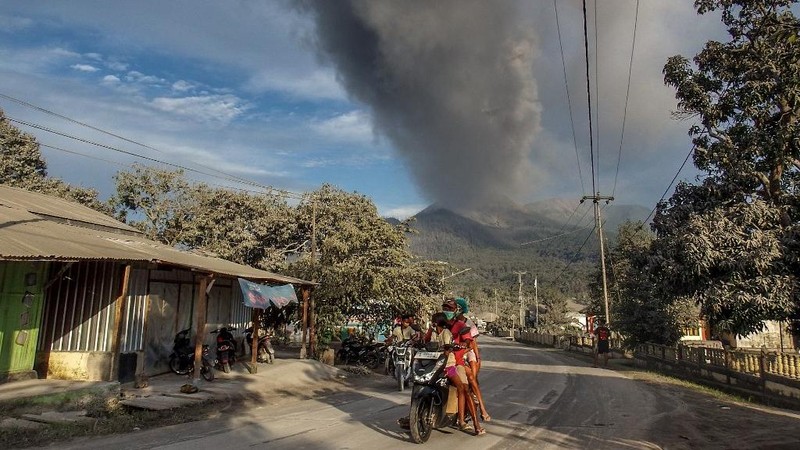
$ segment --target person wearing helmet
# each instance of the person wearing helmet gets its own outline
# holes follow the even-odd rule
[[[445,300],[442,306],[443,312],[448,322],[450,332],[457,349],[452,352],[455,357],[454,365],[447,368],[448,379],[458,388],[458,421],[460,429],[466,431],[472,430],[471,426],[466,423],[465,417],[467,411],[473,419],[475,434],[479,436],[487,433],[477,419],[477,410],[473,401],[471,401],[470,389],[472,385],[469,381],[471,371],[466,363],[465,357],[471,337],[471,333],[464,321],[458,320],[461,310],[453,297]]]
[[[465,353],[465,360],[468,364],[467,377],[475,400],[480,407],[482,420],[487,422],[492,420],[490,415],[489,415],[482,397],[481,389],[479,388],[478,375],[480,368],[480,354],[477,341],[478,330],[474,323],[466,315],[469,310],[467,300],[460,297],[455,299],[455,302],[458,306],[461,312],[456,319],[465,323],[465,325],[469,330],[469,334],[464,336],[464,340],[469,349]]]

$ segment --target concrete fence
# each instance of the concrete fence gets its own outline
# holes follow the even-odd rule
[[[667,346],[655,344],[644,344],[637,347],[633,353],[633,360],[637,366],[697,381],[707,381],[719,385],[729,386],[737,391],[786,401],[787,406],[800,407],[800,355],[794,353],[739,350],[729,350],[692,345]],[[518,341],[529,344],[550,346],[583,353],[592,353],[594,349],[594,341],[591,337],[554,335],[530,332],[516,332],[514,337]],[[619,340],[611,339],[612,356],[616,358],[625,355]]]
[[[637,347],[634,354],[637,365],[661,371],[667,371],[714,382],[756,393],[760,393],[800,402],[800,355],[783,352],[751,351],[738,349],[729,350],[696,346],[680,345],[674,347],[655,344],[644,344]]]

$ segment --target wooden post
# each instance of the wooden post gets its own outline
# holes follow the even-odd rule
[[[257,373],[257,358],[259,338],[260,321],[262,310],[257,308],[253,308],[252,315],[252,330],[251,355],[251,363],[252,367],[250,371],[252,373]]]
[[[196,333],[195,340],[193,383],[196,385],[200,377],[200,372],[202,365],[202,349],[206,331],[207,295],[206,289],[211,276],[201,276],[198,292],[197,305],[195,312]]]
[[[309,320],[309,350],[309,358],[316,358],[316,338],[315,315],[314,311],[315,305],[314,297],[310,295],[309,310],[308,318]]]
[[[114,323],[112,331],[111,358],[111,364],[109,377],[109,381],[113,381],[119,378],[119,367],[122,327],[123,323],[122,316],[125,310],[125,305],[129,290],[129,286],[131,269],[131,264],[125,266],[123,278],[121,295],[115,300],[115,310]]]
[[[308,327],[308,315],[309,289],[307,286],[301,288],[303,304],[302,311],[302,330],[301,345],[300,358],[304,360],[307,356],[306,341],[306,335]]]

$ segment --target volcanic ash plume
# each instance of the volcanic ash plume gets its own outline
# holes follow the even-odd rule
[[[528,156],[539,121],[539,107],[531,68],[534,48],[531,27],[522,21],[515,3],[471,0],[381,1],[372,0],[328,1],[297,1],[300,9],[312,15],[316,22],[316,45],[320,55],[333,64],[345,89],[356,100],[371,108],[377,131],[388,137],[410,166],[417,182],[431,199],[442,205],[457,209],[472,209],[501,198],[514,197],[526,183],[530,185]]]

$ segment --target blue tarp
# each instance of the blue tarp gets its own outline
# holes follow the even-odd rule
[[[239,278],[239,283],[242,291],[244,304],[252,308],[266,309],[273,305],[277,308],[282,308],[291,303],[297,303],[298,301],[295,290],[292,284],[288,284],[276,286],[270,286],[251,282],[245,279]]]

